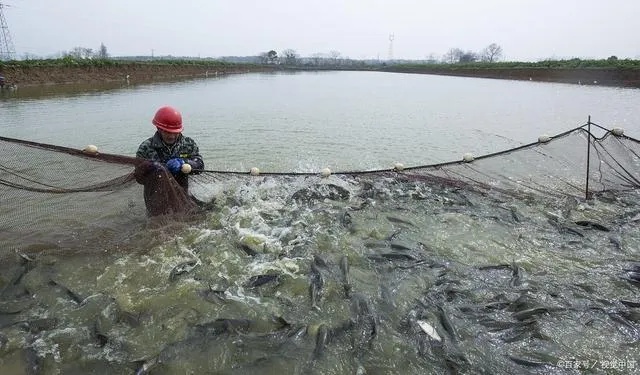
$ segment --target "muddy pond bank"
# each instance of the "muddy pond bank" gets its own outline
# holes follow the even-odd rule
[[[531,67],[468,67],[452,65],[444,66],[417,65],[407,66],[374,66],[352,67],[318,66],[299,66],[236,64],[215,62],[199,63],[173,63],[165,62],[123,62],[64,64],[26,63],[22,62],[0,65],[0,72],[5,78],[7,86],[17,85],[17,87],[81,84],[128,83],[134,84],[211,77],[254,72],[350,70],[377,71],[399,73],[426,74],[484,78],[594,85],[640,88],[640,69],[633,67],[589,67],[585,68]]]

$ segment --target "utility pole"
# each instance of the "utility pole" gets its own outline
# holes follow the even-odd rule
[[[7,60],[15,60],[15,51],[14,47],[7,23],[6,22],[3,9],[6,5],[0,2],[0,60],[6,61]]]

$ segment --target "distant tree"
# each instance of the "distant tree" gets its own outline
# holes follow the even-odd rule
[[[284,58],[285,64],[290,65],[295,65],[297,62],[298,57],[299,57],[296,51],[292,49],[284,49],[286,50],[282,51],[282,55]]]
[[[478,55],[475,53],[471,51],[467,51],[460,55],[458,62],[461,63],[469,63],[474,62],[478,60]]]
[[[607,61],[616,61],[618,60],[617,56],[613,55],[609,57],[608,56]]]
[[[490,62],[494,62],[499,60],[502,56],[503,52],[501,47],[495,43],[490,44],[490,45],[483,49],[481,53],[480,52],[480,57],[481,61]]]
[[[74,47],[73,49],[65,54],[67,56],[78,59],[89,59],[93,57],[93,51],[91,48],[79,47]]]
[[[460,58],[464,53],[465,52],[458,48],[452,48],[444,55],[443,56],[443,62],[453,64],[451,63],[455,63],[460,62]]]
[[[434,53],[430,53],[430,54],[426,56],[426,62],[431,64],[436,63],[438,62],[438,58],[436,54]]]
[[[109,55],[107,51],[107,48],[102,42],[96,57],[100,59],[106,59],[110,56]]]
[[[338,65],[338,59],[340,58],[341,54],[340,52],[333,50],[329,52],[329,56],[332,61],[332,62],[334,65]]]
[[[277,62],[278,58],[278,55],[276,51],[274,50],[270,50],[267,54],[268,61],[269,63],[273,63]]]
[[[322,53],[315,53],[311,55],[311,60],[312,58],[313,65],[319,66],[323,61],[325,57],[326,56]]]
[[[262,52],[258,57],[261,63],[266,64],[269,62],[268,53],[269,52]]]

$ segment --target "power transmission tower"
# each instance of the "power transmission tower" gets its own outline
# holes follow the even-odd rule
[[[389,47],[388,56],[388,60],[393,60],[393,46],[394,34],[390,34],[389,37]]]
[[[0,60],[6,61],[7,60],[15,60],[15,51],[10,32],[5,18],[3,9],[5,6],[5,4],[0,3]]]

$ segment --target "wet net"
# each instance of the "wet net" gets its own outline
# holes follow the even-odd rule
[[[372,184],[408,182],[430,189],[460,189],[509,198],[540,200],[570,197],[589,199],[598,195],[639,189],[640,185],[640,141],[623,134],[621,129],[610,130],[590,122],[556,136],[543,136],[536,142],[505,151],[477,157],[466,155],[460,161],[413,167],[396,166],[385,170],[309,173],[256,173],[206,170],[190,176],[190,188],[187,194],[165,169],[153,170],[155,187],[152,208],[144,204],[142,184],[151,167],[146,161],[126,156],[89,152],[58,146],[0,137],[0,245],[4,250],[25,251],[61,251],[100,252],[123,246],[151,221],[149,217],[160,218],[177,215],[185,217],[224,205],[224,191],[254,184],[268,184],[281,187],[292,201],[303,202],[315,199],[341,199],[366,198]]]

